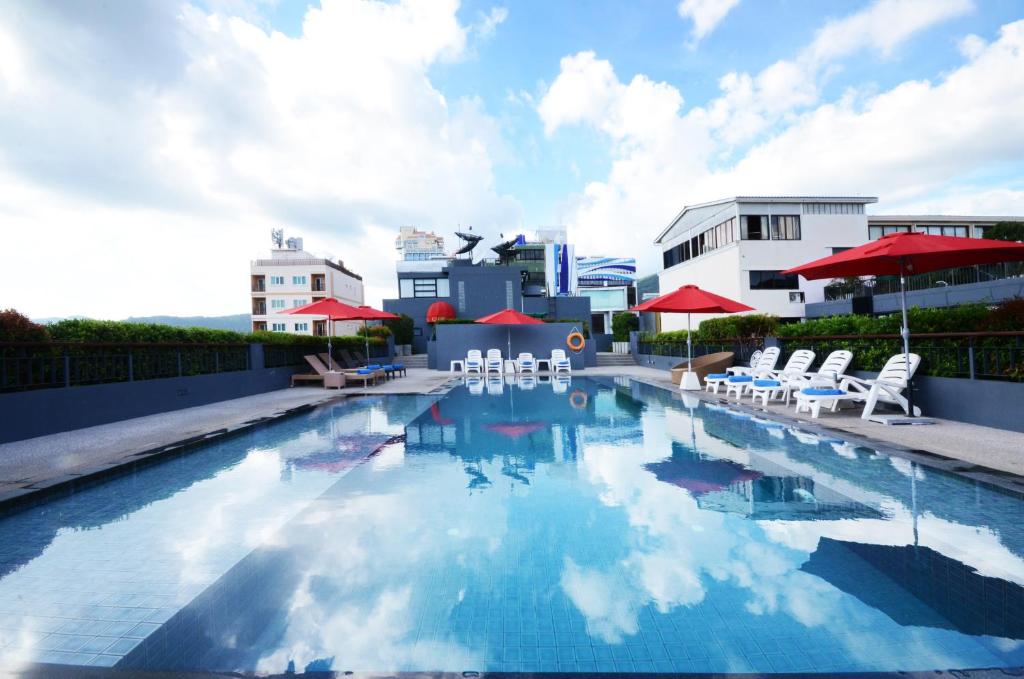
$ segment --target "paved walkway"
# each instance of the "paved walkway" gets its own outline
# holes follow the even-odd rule
[[[263,419],[281,416],[293,409],[313,406],[330,400],[365,394],[430,393],[456,376],[443,372],[411,368],[407,377],[366,388],[348,389],[338,392],[317,387],[298,387],[202,406],[4,444],[0,444],[0,502],[136,460],[147,454],[157,454],[204,436],[223,434]],[[773,404],[767,411],[774,415],[825,427],[903,449],[920,450],[973,465],[1024,476],[1024,434],[944,420],[933,426],[886,426],[859,419],[859,409],[836,413],[824,413],[816,421],[805,415],[797,416],[793,408]],[[574,375],[624,375],[673,389],[668,372],[641,366],[607,366],[577,371]],[[698,392],[700,398],[720,400],[724,397]],[[749,399],[739,406],[750,409]]]

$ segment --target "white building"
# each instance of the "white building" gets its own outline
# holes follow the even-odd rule
[[[868,220],[869,239],[874,240],[889,233],[916,231],[936,235],[980,238],[984,236],[985,229],[1003,221],[1024,221],[1024,217],[1016,216],[972,216],[950,215],[869,215]]]
[[[301,239],[289,239],[286,246],[273,249],[270,258],[250,261],[252,316],[253,331],[265,330],[289,333],[327,335],[326,321],[312,316],[299,316],[283,312],[331,296],[346,304],[356,306],[364,304],[364,291],[362,278],[345,267],[342,262],[317,257],[303,250]],[[333,335],[352,335],[360,326],[361,322],[334,322]]]
[[[445,257],[444,246],[444,238],[433,232],[427,232],[419,230],[411,226],[402,226],[399,234],[396,238],[396,248],[402,255],[403,260],[410,261],[436,259]]]
[[[706,290],[741,302],[760,312],[792,319],[804,317],[804,302],[823,301],[825,281],[808,281],[797,276],[782,276],[780,271],[868,242],[869,234],[865,205],[877,202],[876,197],[736,197],[685,207],[659,235],[655,241],[663,250],[663,269],[659,274],[660,291],[665,294],[685,284],[695,284]],[[673,330],[686,328],[686,314],[661,314],[661,330]],[[711,315],[694,315],[694,325]]]

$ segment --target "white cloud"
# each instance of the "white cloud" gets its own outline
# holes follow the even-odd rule
[[[694,44],[713,31],[716,27],[739,2],[739,0],[682,0],[679,4],[677,10],[681,18],[693,21],[693,26],[691,34]]]
[[[189,4],[138,1],[96,13],[83,4],[43,5],[0,11],[0,54],[18,56],[0,67],[0,170],[5,236],[17,243],[39,243],[16,234],[46,231],[51,245],[52,286],[29,284],[38,262],[3,251],[0,278],[6,302],[36,317],[74,313],[113,317],[159,313],[217,314],[245,311],[248,306],[245,284],[247,260],[264,254],[267,228],[282,225],[316,251],[331,251],[367,277],[369,302],[394,293],[391,231],[402,222],[446,229],[467,221],[486,234],[522,220],[518,202],[495,192],[492,170],[495,158],[506,152],[498,126],[476,99],[447,100],[430,82],[429,68],[465,55],[468,29],[457,22],[455,0],[407,0],[397,3],[328,0],[307,12],[298,38],[268,31],[242,18],[206,13]],[[112,273],[126,267],[125,255],[141,260],[132,286]],[[188,296],[189,279],[195,279],[200,293]],[[497,26],[503,13],[493,10],[487,19]],[[80,243],[88,258],[69,247]]]
[[[477,34],[483,38],[491,37],[495,32],[498,26],[504,22],[508,16],[508,11],[506,7],[497,6],[492,8],[488,14],[483,15],[475,27]]]
[[[1024,149],[1024,119],[1016,114],[1024,104],[1024,21],[1005,25],[996,41],[971,44],[971,58],[936,81],[909,81],[877,93],[850,91],[834,102],[819,103],[814,73],[823,73],[823,65],[807,66],[816,58],[836,58],[846,50],[805,50],[796,61],[779,61],[755,76],[732,72],[721,78],[722,96],[699,108],[682,109],[682,94],[668,83],[655,83],[638,74],[628,86],[618,79],[611,64],[588,52],[562,59],[563,69],[537,107],[549,135],[568,124],[587,124],[607,134],[612,154],[612,166],[605,180],[589,182],[576,198],[568,222],[577,242],[587,241],[590,251],[639,253],[642,268],[657,269],[656,250],[636,245],[636,233],[656,234],[683,205],[728,195],[772,193],[842,193],[881,195],[883,205],[904,205],[961,181],[979,168],[1015,161]],[[998,201],[1000,211],[1022,212],[1018,191],[1005,191],[958,203],[986,213],[985,200]],[[872,47],[885,53],[912,33],[906,25],[873,42]],[[876,22],[883,7],[896,22],[905,15],[903,3],[878,2],[864,13]],[[963,3],[938,3],[929,20],[937,21],[967,7]],[[622,110],[638,112],[623,125]],[[911,23],[919,31],[924,20],[919,16]],[[648,98],[641,105],[641,90]]]

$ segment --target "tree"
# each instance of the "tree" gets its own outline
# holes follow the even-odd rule
[[[412,344],[413,339],[414,325],[413,319],[405,314],[400,314],[400,319],[389,319],[384,321],[384,324],[389,327],[394,337],[395,344],[400,345],[407,345]]]
[[[629,312],[621,312],[613,316],[612,325],[613,341],[620,342],[629,341],[629,332],[639,329],[639,319],[636,314]]]
[[[997,223],[993,226],[985,229],[984,236],[987,239],[1021,242],[1024,241],[1024,222],[1003,221]]]
[[[27,317],[13,309],[0,310],[0,341],[15,342],[49,342],[51,338],[46,326],[34,323]]]

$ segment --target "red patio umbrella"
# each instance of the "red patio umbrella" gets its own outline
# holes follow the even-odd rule
[[[884,236],[876,240],[837,254],[786,270],[783,274],[798,274],[809,280],[815,279],[877,275],[899,275],[901,289],[902,335],[906,362],[909,366],[909,329],[906,296],[906,275],[971,265],[1024,260],[1024,244],[1004,241],[959,237],[932,235],[916,232],[901,232]],[[914,417],[913,391],[908,384],[908,415]]]
[[[512,309],[506,307],[506,309],[484,317],[477,319],[476,323],[487,324],[508,325],[506,326],[517,325],[542,324],[545,322]],[[511,341],[510,339],[511,331],[509,327],[508,332],[508,358],[511,359]]]
[[[687,313],[687,342],[688,352],[687,371],[680,383],[680,389],[699,390],[700,386],[695,374],[689,369],[692,364],[691,313],[734,313],[753,310],[753,308],[741,303],[701,289],[697,285],[687,284],[674,291],[647,301],[632,308],[631,311],[652,312]]]
[[[328,324],[328,351],[329,361],[328,366],[329,370],[333,370],[333,360],[331,339],[333,332],[332,321],[345,320],[352,320],[352,315],[359,312],[358,308],[341,302],[335,298],[327,297],[305,305],[284,311],[287,314],[321,316],[325,316]]]

